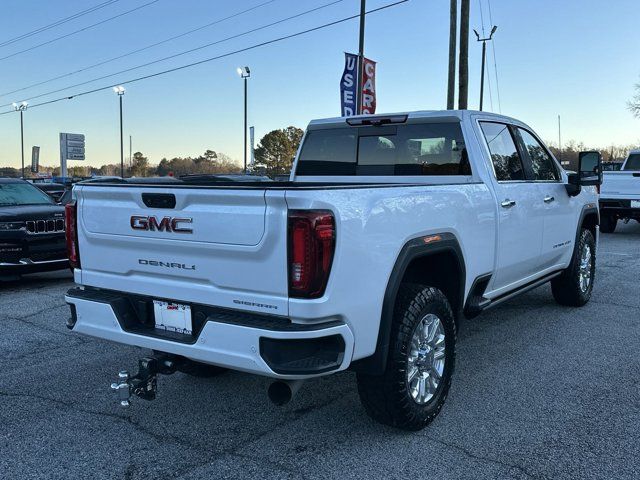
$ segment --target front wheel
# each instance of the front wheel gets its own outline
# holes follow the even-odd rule
[[[456,325],[450,305],[444,294],[436,288],[419,285],[401,285],[394,313],[386,370],[382,375],[357,374],[357,380],[360,399],[368,415],[381,423],[407,430],[420,430],[430,423],[438,414],[443,405],[449,390],[455,359]]]
[[[579,307],[587,303],[591,297],[595,272],[596,249],[595,240],[592,233],[587,229],[582,229],[569,266],[562,274],[551,280],[552,293],[555,299],[559,304],[563,305]]]

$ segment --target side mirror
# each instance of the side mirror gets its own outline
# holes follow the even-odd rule
[[[595,151],[586,151],[584,152],[579,152],[578,171],[579,181],[579,185],[586,186],[597,186],[602,184],[602,158],[599,152]]]
[[[598,151],[585,151],[579,152],[578,163],[578,172],[572,172],[568,173],[568,183],[566,186],[567,193],[571,196],[575,196],[579,194],[582,186],[597,186],[601,185],[603,176],[602,158]]]

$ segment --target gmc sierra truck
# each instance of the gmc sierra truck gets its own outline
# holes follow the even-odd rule
[[[76,201],[66,206],[69,254],[77,285],[65,295],[72,314],[67,324],[75,332],[153,350],[153,355],[141,359],[135,376],[123,370],[112,387],[125,407],[133,394],[148,400],[156,396],[156,375],[182,371],[201,375],[228,368],[274,378],[267,392],[273,403],[286,404],[304,380],[349,369],[356,372],[359,395],[367,413],[380,422],[411,430],[421,429],[437,415],[446,398],[454,368],[457,323],[463,315],[470,318],[521,293],[550,281],[554,298],[562,305],[580,307],[589,300],[593,287],[599,216],[595,187],[600,181],[600,158],[596,151],[584,153],[578,173],[566,173],[531,128],[515,119],[487,113],[467,111],[434,111],[312,120],[299,147],[289,182],[226,183],[200,176],[166,183],[161,179],[143,184],[134,179],[75,186]]]
[[[599,201],[601,220],[601,231],[605,233],[614,233],[618,220],[622,219],[626,222],[632,219],[640,221],[640,150],[632,150],[619,171],[605,172],[603,179]]]

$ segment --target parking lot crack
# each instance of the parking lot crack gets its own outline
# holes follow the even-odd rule
[[[523,467],[517,464],[514,464],[501,461],[494,458],[484,456],[477,454],[462,446],[439,439],[428,435],[424,435],[425,438],[433,442],[456,450],[462,453],[469,458],[483,462],[486,462],[502,466],[511,470],[516,470],[524,475],[528,478],[537,479],[547,479],[548,477],[533,474],[529,472]]]

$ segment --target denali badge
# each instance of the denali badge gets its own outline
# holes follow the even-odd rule
[[[142,259],[138,259],[138,263],[142,265],[146,265],[158,267],[173,268],[188,270],[196,270],[196,265],[190,265],[182,263],[172,262],[165,262],[153,260]]]
[[[191,228],[178,226],[182,223],[192,224],[192,218],[164,217],[160,221],[154,216],[143,216],[135,215],[130,217],[130,225],[132,229],[148,231],[162,231],[180,233],[194,233]]]

